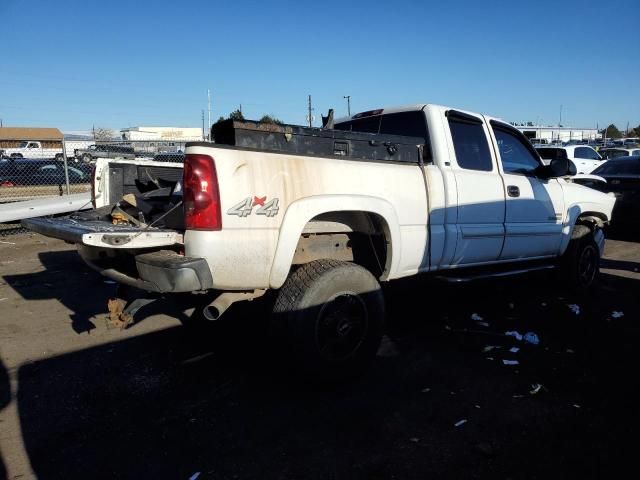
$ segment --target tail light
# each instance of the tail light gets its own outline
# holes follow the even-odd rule
[[[200,230],[221,230],[221,215],[218,182],[214,159],[208,155],[192,154],[187,154],[185,158],[183,176],[183,198],[185,217],[185,225],[187,229]]]

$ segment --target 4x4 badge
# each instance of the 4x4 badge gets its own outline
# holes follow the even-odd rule
[[[236,215],[240,217],[247,217],[253,213],[253,207],[259,206],[255,213],[257,215],[265,215],[268,217],[273,217],[277,215],[279,211],[279,199],[275,198],[267,201],[267,197],[249,196],[237,204],[232,207],[227,211],[227,215]]]

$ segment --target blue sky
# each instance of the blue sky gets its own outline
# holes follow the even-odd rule
[[[307,95],[311,93],[318,125],[321,114],[333,107],[338,115],[346,114],[344,95],[351,95],[352,112],[383,106],[427,102],[438,103],[498,116],[509,121],[529,121],[556,124],[562,104],[564,124],[585,128],[613,122],[620,128],[640,125],[639,0],[584,1],[405,1],[383,2],[345,1],[188,1],[0,0],[0,114],[5,126],[54,126],[66,131],[90,129],[93,124],[116,129],[139,125],[201,126],[201,110],[207,108],[207,87],[212,90],[212,121],[242,105],[246,118],[257,118],[268,112],[289,123],[305,123]]]

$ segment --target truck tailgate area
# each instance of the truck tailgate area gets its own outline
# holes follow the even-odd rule
[[[65,218],[35,218],[23,220],[22,225],[31,230],[43,235],[82,245],[95,247],[132,249],[162,247],[183,243],[183,235],[175,230],[150,227],[144,228],[127,225],[114,225],[104,220],[83,220],[67,217]]]

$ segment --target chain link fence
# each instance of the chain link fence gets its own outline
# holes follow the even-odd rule
[[[43,142],[31,141],[20,142],[17,146],[0,145],[1,156],[0,163],[0,209],[10,203],[50,197],[55,197],[91,191],[92,170],[97,158],[128,159],[144,159],[168,162],[182,161],[186,142],[151,139],[153,140],[122,140],[94,141],[88,140],[59,142],[58,146],[47,145]],[[11,234],[21,231],[19,221],[10,223],[0,223],[0,236]]]

